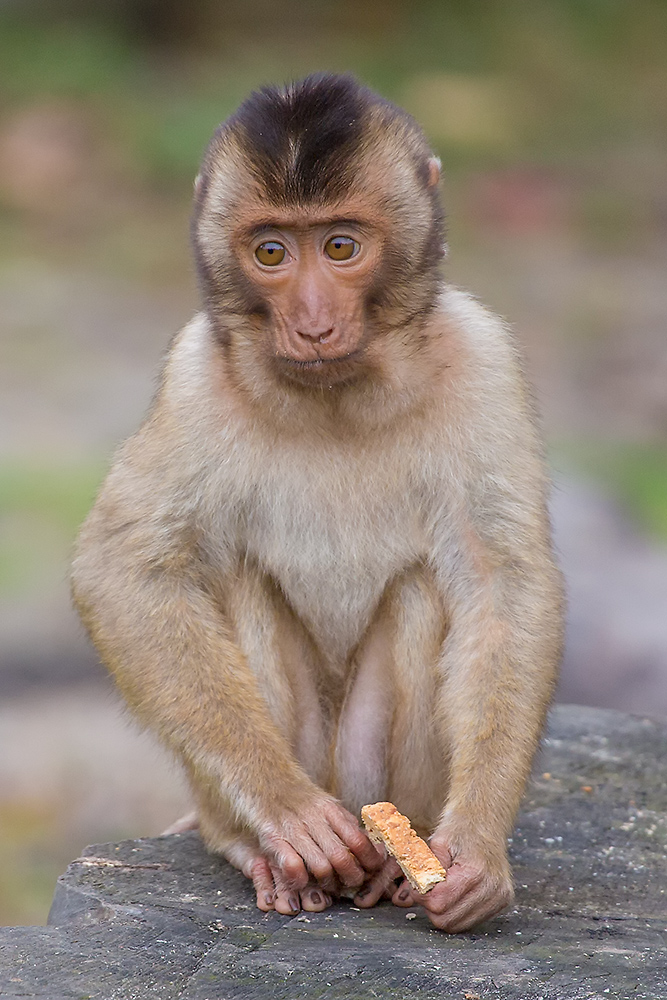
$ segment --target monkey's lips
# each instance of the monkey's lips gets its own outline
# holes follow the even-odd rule
[[[331,358],[321,358],[306,360],[277,355],[272,359],[279,375],[291,381],[307,387],[326,387],[347,383],[360,377],[363,373],[363,366],[361,362],[363,351],[355,350],[344,355]]]

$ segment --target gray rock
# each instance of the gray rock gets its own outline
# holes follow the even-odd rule
[[[418,910],[413,920],[389,903],[363,912],[344,902],[324,913],[286,917],[258,912],[247,880],[221,860],[207,855],[196,834],[89,847],[59,881],[47,928],[8,928],[0,931],[0,998],[135,1000],[166,997],[175,1000],[285,1000],[385,998],[430,1000],[469,997],[484,1000],[658,1000],[667,998],[667,784],[663,762],[667,740],[667,723],[632,717],[617,712],[569,706],[556,708],[511,847],[517,887],[516,907],[465,935],[449,936],[434,930]]]

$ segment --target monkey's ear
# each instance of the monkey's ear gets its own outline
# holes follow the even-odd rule
[[[428,179],[427,183],[429,188],[435,187],[439,183],[441,170],[441,161],[439,157],[434,156],[429,158],[428,163]]]
[[[197,175],[194,181],[194,195],[196,198],[199,194],[202,186],[203,178],[201,171]]]

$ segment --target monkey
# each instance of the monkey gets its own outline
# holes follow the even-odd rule
[[[389,898],[397,906],[422,906],[435,927],[451,933],[467,930],[506,908],[514,897],[507,845],[553,693],[562,644],[563,590],[552,549],[547,504],[549,486],[540,434],[515,339],[503,321],[446,280],[444,215],[439,192],[440,165],[416,120],[351,77],[328,73],[256,91],[214,132],[195,185],[192,238],[202,308],[172,342],[156,396],[140,429],[121,447],[77,542],[72,571],[73,598],[88,632],[132,711],[181,760],[197,811],[172,829],[198,828],[208,850],[223,856],[252,880],[259,909],[287,914],[323,910],[343,895],[363,909]],[[378,852],[358,826],[361,805],[386,798],[407,815],[449,872],[446,880],[421,897]]]

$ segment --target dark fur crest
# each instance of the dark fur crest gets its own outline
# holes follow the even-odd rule
[[[404,111],[391,105],[349,76],[318,73],[283,89],[275,86],[267,87],[253,93],[223,127],[239,135],[248,160],[272,201],[287,204],[301,204],[315,201],[330,202],[349,190],[355,164],[363,149],[370,110],[381,107],[393,118],[399,117],[407,127],[418,128]]]

